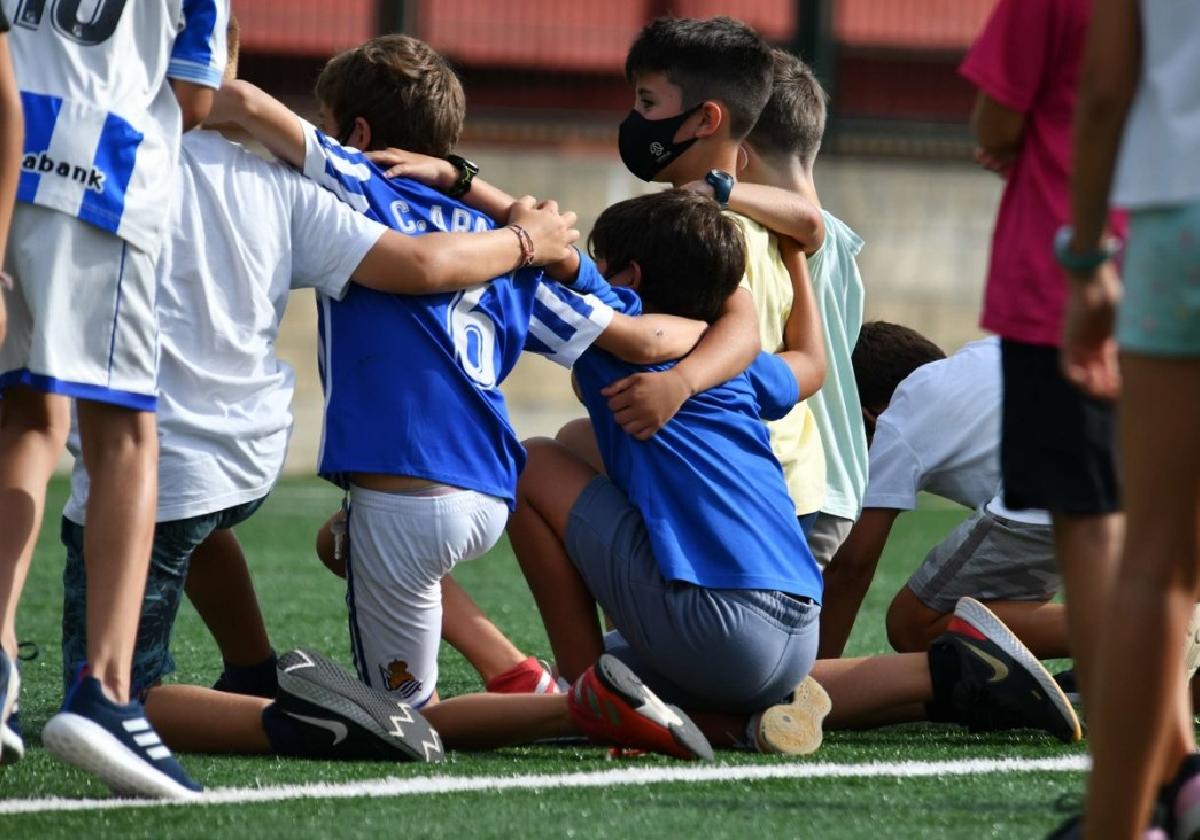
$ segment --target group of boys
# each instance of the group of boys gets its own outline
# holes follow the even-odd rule
[[[125,794],[182,798],[199,790],[168,750],[437,761],[446,747],[478,749],[566,736],[697,760],[717,746],[805,755],[820,746],[822,727],[865,727],[924,718],[982,729],[1041,728],[1068,742],[1080,736],[1074,712],[1041,664],[997,616],[968,594],[1008,600],[1010,591],[940,589],[914,652],[860,659],[818,659],[823,566],[851,545],[867,485],[868,427],[879,431],[907,400],[898,375],[867,401],[857,356],[864,290],[854,261],[862,240],[820,204],[811,175],[825,121],[824,92],[803,63],[731,18],[654,20],[636,37],[625,64],[636,106],[620,127],[620,157],[633,174],[674,188],[614,205],[596,220],[588,257],[575,248],[574,214],[500,192],[453,150],[463,125],[463,89],[445,59],[414,37],[382,36],[333,58],[319,77],[320,129],[236,76],[236,47],[225,57],[226,9],[208,8],[205,53],[176,61],[207,89],[183,124],[208,126],[165,138],[155,173],[125,175],[126,209],[142,208],[144,229],[88,196],[68,208],[47,185],[23,191],[7,267],[18,282],[4,360],[0,492],[26,505],[6,505],[0,563],[16,563],[0,643],[0,761],[20,756],[13,614],[44,502],[44,483],[66,433],[65,395],[77,398],[80,453],[64,518],[64,708],[42,734],[46,747]],[[290,428],[291,371],[274,356],[274,341],[289,289],[315,288],[325,413],[319,473],[346,491],[346,506],[321,532],[326,563],[344,574],[354,677],[311,649],[274,655],[244,558],[230,529],[256,512],[278,476]],[[555,672],[517,650],[449,577],[455,563],[487,553],[506,528],[549,635]],[[588,415],[551,440],[519,441],[498,387],[526,348],[570,368]],[[216,687],[168,685],[170,629],[185,590],[217,641],[225,666]],[[58,320],[82,281],[61,260],[84,246],[36,247],[20,215],[56,214],[67,235],[100,237],[113,255],[92,260],[104,273],[68,337]],[[437,654],[443,636],[469,655],[490,691],[439,700]],[[76,70],[116,78],[105,38],[76,43],[46,26],[37,44]],[[115,84],[94,166],[129,159],[134,103]],[[149,19],[183,11],[169,1],[129,10],[114,2],[97,18],[146,56]],[[62,151],[37,130],[41,93],[26,92],[28,175]],[[135,185],[175,170],[169,207],[132,203]],[[996,491],[986,472],[961,499],[982,506]],[[250,135],[280,160],[268,164],[229,140]],[[28,55],[16,50],[17,81],[37,90]],[[89,116],[56,77],[63,114]],[[147,309],[138,311],[125,272],[137,272]],[[157,402],[161,454],[155,472],[152,441]],[[81,340],[104,327],[103,353]],[[941,354],[917,352],[906,373]],[[30,289],[72,290],[36,301]],[[1006,513],[984,505],[992,528]],[[429,423],[430,405],[453,423]],[[175,49],[198,42],[185,28]],[[603,634],[597,603],[613,625]]]

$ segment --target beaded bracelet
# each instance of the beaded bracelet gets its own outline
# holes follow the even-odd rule
[[[535,250],[532,238],[528,232],[521,226],[514,223],[507,226],[508,229],[512,230],[517,237],[521,248],[521,257],[517,267],[522,268],[530,266],[533,264],[535,257]]]

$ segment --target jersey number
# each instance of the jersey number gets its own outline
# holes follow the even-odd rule
[[[468,376],[480,387],[486,389],[494,388],[497,383],[495,325],[487,313],[477,306],[489,287],[481,286],[477,288],[457,293],[452,301],[449,312],[449,326],[458,362]]]
[[[85,0],[21,0],[16,8],[14,23],[27,29],[37,29],[40,25],[48,3],[52,5],[52,23],[56,31],[64,37],[83,46],[92,46],[100,44],[112,37],[128,0],[96,0],[89,20],[79,20],[79,11]]]

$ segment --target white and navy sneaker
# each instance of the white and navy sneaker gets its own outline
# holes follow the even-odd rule
[[[18,711],[19,705],[20,676],[16,661],[0,648],[0,764],[13,763],[24,756],[24,746],[20,734]]]
[[[99,682],[83,667],[68,694],[60,712],[49,720],[42,732],[42,743],[55,756],[98,777],[118,796],[159,799],[191,799],[202,790],[186,773],[149,723],[139,702],[117,704],[105,698]]]
[[[307,728],[324,730],[324,738],[332,739],[314,755],[335,759],[440,762],[444,757],[441,741],[436,732],[416,709],[368,687],[325,656],[308,650],[293,650],[279,657],[277,667],[279,689],[275,704],[277,711]]]

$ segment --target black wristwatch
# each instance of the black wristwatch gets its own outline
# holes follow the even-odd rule
[[[705,181],[713,188],[714,198],[722,209],[727,208],[731,192],[735,184],[735,179],[730,173],[717,169],[713,169],[706,174]]]
[[[457,178],[454,184],[445,192],[450,198],[459,198],[465,195],[471,188],[474,178],[480,171],[479,165],[457,154],[450,154],[444,159],[457,169]]]

